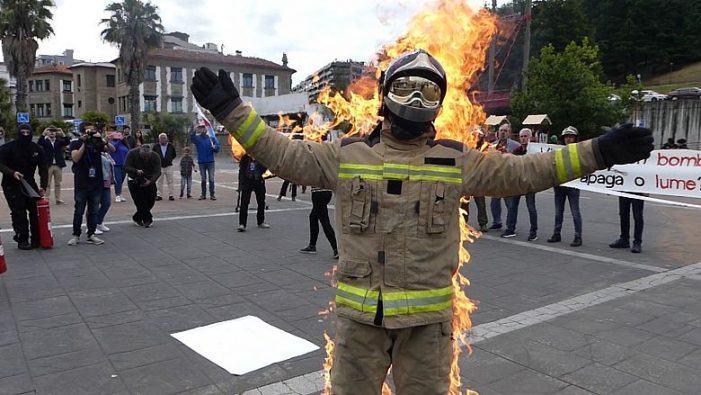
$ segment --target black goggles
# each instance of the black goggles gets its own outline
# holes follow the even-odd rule
[[[395,79],[392,83],[388,93],[388,97],[397,103],[412,106],[426,108],[437,108],[440,104],[442,91],[439,85],[428,79],[417,76],[405,76]]]

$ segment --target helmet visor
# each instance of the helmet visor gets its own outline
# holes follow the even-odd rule
[[[397,103],[410,106],[425,108],[437,108],[440,104],[442,92],[440,86],[431,80],[417,76],[404,76],[396,79],[392,82],[388,93],[388,97]]]

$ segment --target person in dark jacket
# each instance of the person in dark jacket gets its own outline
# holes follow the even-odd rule
[[[137,210],[132,219],[137,226],[150,227],[153,222],[151,211],[155,203],[156,197],[156,187],[155,183],[161,174],[161,166],[160,157],[147,145],[143,145],[129,151],[126,158],[124,168],[128,176],[128,184],[129,190]]]
[[[114,178],[115,202],[126,202],[126,199],[122,197],[122,189],[124,180],[126,176],[124,169],[124,165],[128,151],[131,149],[127,137],[118,132],[113,132],[109,134],[110,142],[116,150],[110,154],[114,163]]]
[[[70,143],[70,138],[66,137],[62,130],[51,126],[46,128],[37,143],[43,148],[47,160],[48,168],[48,187],[49,189],[53,178],[54,183],[54,194],[56,205],[65,203],[61,198],[61,193],[62,173],[63,169],[66,165],[65,158],[65,149]],[[50,190],[47,189],[46,196],[50,195]]]
[[[191,156],[191,150],[188,146],[183,149],[183,155],[180,161],[180,172],[181,176],[180,193],[180,198],[183,198],[185,189],[187,193],[186,198],[191,199],[192,175],[193,171],[197,172],[194,166],[194,162]]]
[[[14,239],[18,243],[18,249],[27,250],[39,247],[38,221],[36,201],[24,187],[22,181],[24,180],[38,195],[43,195],[48,183],[48,173],[47,162],[44,151],[40,146],[32,141],[32,130],[28,124],[21,124],[19,128],[18,139],[7,143],[0,147],[0,171],[3,175],[2,188],[11,212],[12,225],[16,233]],[[35,176],[37,169],[39,170],[40,182],[40,188],[36,187]]]
[[[255,192],[257,204],[257,223],[259,228],[269,228],[270,226],[264,222],[265,218],[265,192],[266,194],[265,181],[263,175],[267,170],[265,166],[248,155],[244,155],[239,162],[239,187],[241,191],[241,200],[239,216],[239,224],[238,231],[242,232],[246,231],[248,208],[252,192]]]
[[[156,200],[160,201],[164,195],[163,183],[166,182],[168,190],[168,198],[170,201],[174,201],[173,183],[174,185],[172,168],[173,160],[177,157],[175,147],[168,141],[168,137],[165,133],[161,133],[158,137],[158,144],[154,144],[153,150],[159,157],[161,161],[161,175],[157,182],[157,195]]]

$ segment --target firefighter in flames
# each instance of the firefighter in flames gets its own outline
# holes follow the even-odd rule
[[[398,394],[444,394],[448,392],[451,357],[452,276],[457,268],[460,236],[458,209],[461,196],[510,196],[541,191],[615,164],[630,163],[648,157],[653,145],[650,130],[625,125],[612,129],[599,138],[570,145],[560,151],[522,156],[484,154],[451,140],[436,140],[433,122],[439,113],[447,88],[446,75],[438,61],[425,51],[419,50],[398,57],[389,65],[380,82],[383,120],[365,138],[345,139],[338,143],[321,143],[288,139],[265,124],[252,107],[243,104],[228,74],[221,69],[218,76],[206,68],[199,69],[193,78],[192,91],[197,101],[217,118],[253,157],[265,164],[273,173],[298,184],[335,190],[337,198],[336,221],[341,230],[340,251],[335,302],[337,307],[336,342],[331,378],[332,392],[336,394],[379,394],[390,364]]]

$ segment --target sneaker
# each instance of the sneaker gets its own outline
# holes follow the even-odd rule
[[[117,197],[116,195],[115,201],[118,202],[126,202],[127,200],[120,195],[118,195]]]
[[[93,235],[90,236],[89,235],[86,241],[87,243],[96,245],[100,245],[104,243],[104,240],[103,240]]]
[[[296,201],[296,197],[293,197],[292,196],[291,201],[295,202]]]
[[[206,200],[206,197],[205,196],[201,196],[197,199],[200,200]]]
[[[561,235],[558,233],[554,233],[548,240],[547,238],[547,242],[551,243],[560,242],[561,240]]]
[[[60,200],[56,200],[56,205],[61,205],[66,203],[64,201],[59,199]]]
[[[187,199],[191,199],[193,197],[191,195],[187,195]]]
[[[108,227],[102,224],[97,224],[96,229],[101,231],[104,232],[108,232],[111,230]]]
[[[628,240],[620,238],[615,241],[609,245],[610,248],[614,248],[618,249],[623,248],[630,248],[630,244]]]
[[[168,200],[170,201],[174,201],[175,200],[173,196],[169,196]]]
[[[311,245],[299,250],[299,252],[303,253],[312,254],[316,254],[316,247]]]
[[[246,230],[246,226],[242,224],[238,226],[237,230],[240,232],[245,232]]]
[[[507,230],[503,232],[500,237],[503,238],[511,238],[516,236],[516,233],[512,231],[508,230]]]
[[[78,244],[79,242],[79,236],[72,236],[69,240],[67,244],[70,246],[74,246]]]
[[[104,232],[99,229],[96,228],[94,234],[98,235],[102,235]]]
[[[339,259],[339,254],[337,250],[334,250],[333,253],[333,259]]]
[[[277,201],[281,201],[282,197],[283,196],[278,196],[277,199]]]
[[[149,228],[153,226],[153,221],[145,221],[144,220],[143,225],[145,228]]]
[[[214,201],[218,199],[214,196],[212,196],[211,195],[210,200]]]
[[[482,225],[479,227],[479,231],[483,233],[488,233],[489,229],[484,225]]]
[[[582,238],[579,236],[575,236],[570,246],[574,247],[578,247],[582,245]]]
[[[134,224],[139,227],[143,227],[144,225],[142,221],[133,220]]]
[[[528,236],[527,241],[534,241],[538,240],[537,232],[531,231]]]
[[[641,243],[639,242],[634,242],[632,247],[631,250],[632,253],[641,253]]]
[[[265,223],[258,224],[258,227],[261,228],[266,229],[270,228],[270,225],[266,223]]]
[[[500,229],[502,228],[502,224],[494,224],[488,229],[493,230]]]
[[[162,201],[163,200],[161,196],[157,196],[155,200],[158,201]]]
[[[18,243],[18,249],[23,250],[30,250],[33,248],[31,244],[29,242],[26,241]]]

